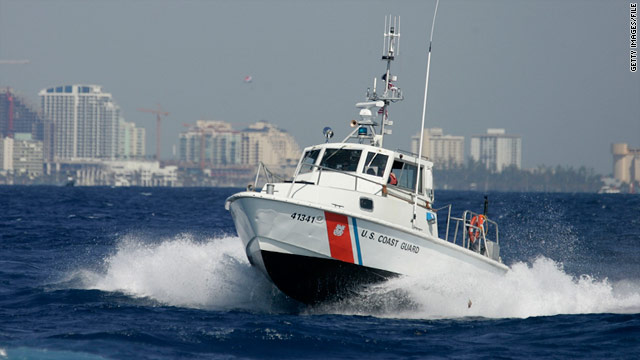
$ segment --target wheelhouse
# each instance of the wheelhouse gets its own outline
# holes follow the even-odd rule
[[[415,193],[418,181],[418,198],[424,198],[429,202],[433,202],[432,163],[424,158],[420,163],[420,171],[418,171],[418,158],[413,154],[388,150],[383,148],[362,144],[340,143],[328,143],[305,148],[294,176],[293,182],[340,188],[345,188],[377,194],[389,191],[395,191],[409,195]]]

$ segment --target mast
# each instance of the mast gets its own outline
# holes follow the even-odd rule
[[[377,99],[384,101],[385,105],[382,109],[382,121],[380,134],[383,136],[380,138],[380,146],[383,146],[383,137],[386,134],[392,134],[391,129],[385,129],[385,125],[392,126],[393,122],[388,118],[388,108],[390,103],[402,100],[403,96],[401,90],[392,83],[397,81],[397,76],[391,74],[391,63],[399,53],[400,31],[400,17],[393,17],[389,15],[387,25],[387,17],[385,17],[385,28],[382,60],[386,62],[386,71],[382,78],[385,84],[384,93]]]
[[[382,61],[386,61],[386,66],[385,73],[380,77],[383,83],[384,89],[380,95],[377,90],[377,78],[374,78],[373,86],[373,90],[367,89],[366,100],[368,101],[357,103],[356,107],[360,109],[360,120],[353,120],[351,126],[356,128],[342,141],[344,142],[351,138],[355,138],[362,142],[367,138],[373,146],[382,147],[385,134],[390,134],[393,132],[388,127],[392,126],[394,122],[389,119],[389,104],[403,100],[403,95],[401,89],[396,86],[397,76],[393,75],[391,71],[391,63],[399,53],[400,25],[400,17],[393,17],[390,15],[385,17],[384,35]],[[377,122],[378,115],[381,115],[381,121]],[[380,127],[379,131],[375,130],[378,125]]]

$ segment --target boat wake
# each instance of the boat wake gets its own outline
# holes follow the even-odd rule
[[[81,288],[123,293],[136,298],[149,298],[166,305],[217,310],[241,310],[278,313],[297,312],[312,314],[372,315],[383,317],[426,319],[472,317],[502,318],[591,313],[640,313],[640,280],[636,279],[612,283],[606,279],[596,279],[587,275],[575,277],[565,272],[561,264],[544,257],[537,258],[532,264],[516,263],[505,276],[483,274],[462,277],[454,271],[444,272],[439,269],[430,269],[425,265],[424,275],[419,277],[401,277],[367,288],[349,300],[309,307],[302,306],[283,295],[257,270],[248,263],[241,241],[236,237],[226,237],[199,241],[187,234],[155,243],[133,236],[124,237],[118,244],[114,253],[106,257],[100,270],[82,270],[74,273],[73,277],[79,279]]]

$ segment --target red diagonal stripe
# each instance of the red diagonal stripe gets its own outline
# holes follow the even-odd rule
[[[348,216],[346,216],[328,212],[325,212],[325,216],[328,235],[331,255],[335,259],[350,263],[354,263],[354,260],[348,221]]]

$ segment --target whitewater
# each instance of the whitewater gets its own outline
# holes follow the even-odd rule
[[[370,286],[362,292],[362,297],[333,304],[324,304],[306,310],[312,314],[325,313],[352,315],[370,315],[394,318],[429,319],[472,317],[503,318],[598,313],[636,313],[640,311],[640,279],[626,279],[613,282],[586,274],[576,276],[565,273],[562,263],[540,256],[530,264],[521,261],[511,265],[506,275],[483,274],[475,277],[457,273],[452,269],[443,277],[444,269],[432,269],[425,263],[423,276],[395,278],[381,284]],[[249,264],[240,239],[233,236],[197,241],[187,233],[172,239],[166,239],[158,243],[134,236],[124,237],[117,245],[115,253],[104,258],[101,270],[80,270],[70,276],[77,278],[82,288],[121,292],[134,297],[149,298],[166,305],[221,310],[239,309],[264,312],[288,312],[299,309],[272,285],[265,276]]]

